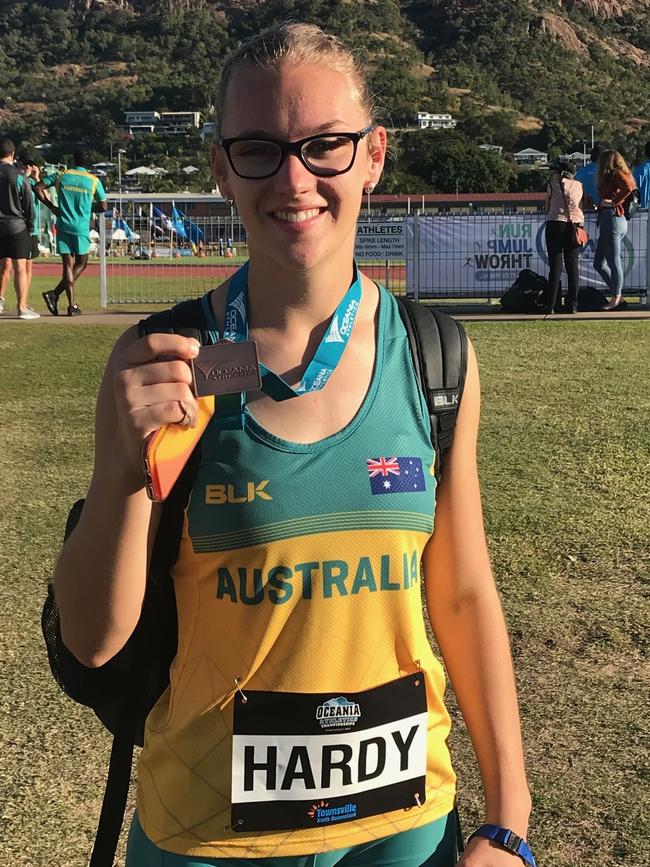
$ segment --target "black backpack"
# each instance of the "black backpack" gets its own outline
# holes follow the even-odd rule
[[[548,286],[548,282],[546,278],[529,269],[523,269],[513,284],[501,297],[500,302],[504,312],[515,314],[539,312],[543,305],[544,294]]]
[[[90,707],[113,736],[108,776],[90,867],[112,867],[125,811],[135,744],[142,747],[146,717],[169,684],[169,670],[177,651],[177,610],[170,570],[177,558],[184,514],[200,457],[199,442],[164,505],[154,545],[140,620],[128,642],[117,655],[100,668],[86,668],[70,653],[62,642],[56,599],[50,582],[42,614],[42,627],[52,673],[61,689],[75,701]],[[431,435],[436,454],[436,471],[439,476],[452,440],[467,369],[467,339],[463,326],[445,314],[397,296],[399,311],[407,332],[416,374],[427,399],[431,422]],[[140,321],[139,333],[171,332],[198,339],[202,344],[209,343],[201,300],[190,300]],[[79,499],[68,514],[64,539],[73,531],[85,502]]]

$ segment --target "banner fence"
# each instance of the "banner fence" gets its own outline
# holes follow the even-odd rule
[[[357,225],[356,260],[365,273],[397,294],[408,294],[421,300],[449,299],[484,300],[500,298],[525,267],[545,276],[549,273],[544,233],[544,214],[509,213],[415,214],[394,217],[363,213]],[[185,216],[184,212],[163,213],[151,203],[121,212],[114,202],[114,210],[100,216],[96,251],[100,259],[100,280],[102,304],[167,303],[198,296],[226,279],[249,255],[245,228],[234,212],[229,216]],[[639,212],[628,224],[628,233],[623,243],[624,291],[626,295],[641,295],[648,303],[650,280],[648,260],[650,225],[648,210]],[[597,234],[595,213],[586,215],[586,226],[590,239],[580,254],[580,284],[608,291],[593,266]]]

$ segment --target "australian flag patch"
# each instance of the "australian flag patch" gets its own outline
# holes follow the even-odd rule
[[[398,493],[421,492],[426,490],[426,481],[423,470],[421,458],[416,457],[384,457],[367,459],[367,468],[372,494],[383,494]]]

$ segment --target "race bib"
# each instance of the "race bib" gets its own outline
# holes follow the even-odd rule
[[[427,744],[427,712],[424,674],[417,673],[361,693],[323,694],[280,693],[245,690],[246,703],[239,692],[235,698],[232,767],[232,828],[237,831],[289,830],[337,824],[425,803]]]

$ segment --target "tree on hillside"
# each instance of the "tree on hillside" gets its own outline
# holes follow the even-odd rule
[[[515,174],[513,166],[496,154],[479,150],[477,145],[458,132],[452,133],[444,131],[426,130],[419,132],[407,133],[401,138],[398,159],[399,169],[421,179],[435,192],[443,193],[502,192],[509,190]]]

